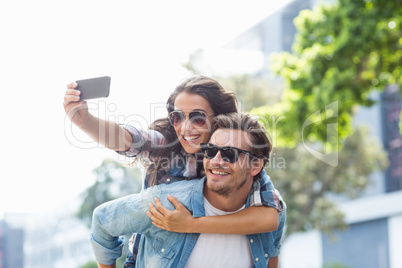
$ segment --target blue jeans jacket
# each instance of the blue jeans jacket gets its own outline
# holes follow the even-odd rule
[[[145,212],[149,210],[148,203],[154,203],[154,198],[158,197],[164,206],[171,210],[175,209],[167,199],[168,194],[174,196],[196,217],[205,216],[203,196],[204,179],[196,179],[168,184],[163,184],[146,189],[139,194],[135,194],[105,203],[96,208],[94,212],[90,240],[97,261],[104,264],[113,264],[121,255],[122,240],[118,237],[127,234],[138,233],[142,234],[137,260],[137,267],[184,267],[197,241],[199,234],[175,233],[160,229],[154,226]],[[284,209],[279,215],[279,228],[273,232],[251,235],[247,235],[254,260],[254,267],[267,267],[267,263],[270,257],[278,256],[281,243],[281,239],[286,216],[286,207],[283,202]],[[252,189],[249,194],[246,205],[249,206]]]

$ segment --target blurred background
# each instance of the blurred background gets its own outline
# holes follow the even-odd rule
[[[89,103],[90,111],[100,117],[146,129],[155,119],[166,115],[165,104],[170,92],[184,79],[196,73],[214,77],[227,89],[236,92],[242,111],[258,115],[269,131],[275,148],[266,170],[288,205],[288,219],[280,258],[281,268],[313,267],[402,267],[402,161],[402,141],[400,128],[402,69],[402,1],[369,0],[359,1],[348,0],[218,1],[75,1],[26,1],[0,2],[0,64],[3,101],[0,110],[2,125],[2,174],[0,180],[0,268],[97,267],[87,239],[92,211],[100,203],[141,190],[144,170],[127,159],[96,144],[71,124],[65,116],[62,104],[67,82],[106,75],[112,77],[110,96],[106,99],[93,100]]]

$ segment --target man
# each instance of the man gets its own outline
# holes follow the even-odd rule
[[[122,242],[117,239],[119,235],[135,232],[143,234],[137,259],[137,267],[268,267],[277,267],[282,234],[286,216],[286,207],[279,215],[279,227],[275,232],[247,235],[175,233],[166,231],[154,226],[146,215],[149,203],[153,203],[155,197],[159,198],[164,206],[172,209],[172,204],[166,201],[167,195],[175,196],[195,217],[201,217],[207,215],[221,215],[235,212],[249,206],[251,197],[254,182],[258,183],[259,176],[261,171],[268,160],[271,147],[265,131],[256,120],[247,115],[230,114],[217,116],[215,120],[217,130],[212,134],[209,144],[202,144],[206,177],[199,180],[183,181],[152,187],[136,195],[132,195],[100,206],[95,210],[93,220],[93,231],[90,239],[96,257],[101,267],[115,267],[114,262],[121,254],[121,246]],[[121,209],[132,216],[130,222],[119,222],[114,217],[115,212],[121,213]]]

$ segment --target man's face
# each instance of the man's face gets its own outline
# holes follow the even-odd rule
[[[207,189],[217,193],[222,196],[227,197],[244,187],[250,187],[253,180],[253,176],[256,175],[259,171],[252,167],[252,163],[249,155],[241,153],[237,161],[233,163],[226,162],[222,157],[220,150],[214,157],[210,159],[204,158],[204,166],[207,178]],[[250,139],[247,133],[243,131],[235,129],[217,129],[211,137],[210,143],[221,147],[228,146],[235,147],[243,150],[250,151],[249,143]]]

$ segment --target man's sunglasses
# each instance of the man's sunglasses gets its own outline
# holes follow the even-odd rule
[[[207,123],[207,119],[211,116],[207,116],[204,112],[198,111],[193,111],[189,113],[188,112],[188,117],[191,123],[196,126],[199,127],[203,126]],[[186,115],[184,112],[179,110],[175,110],[170,113],[168,117],[171,124],[175,127],[177,127],[182,124],[185,120]]]
[[[260,158],[251,152],[247,151],[234,147],[226,146],[224,147],[220,147],[210,143],[201,143],[200,145],[203,153],[203,157],[207,159],[211,159],[215,157],[219,150],[221,152],[221,156],[224,161],[229,163],[233,163],[237,162],[240,154],[243,153],[248,155],[253,158]]]

